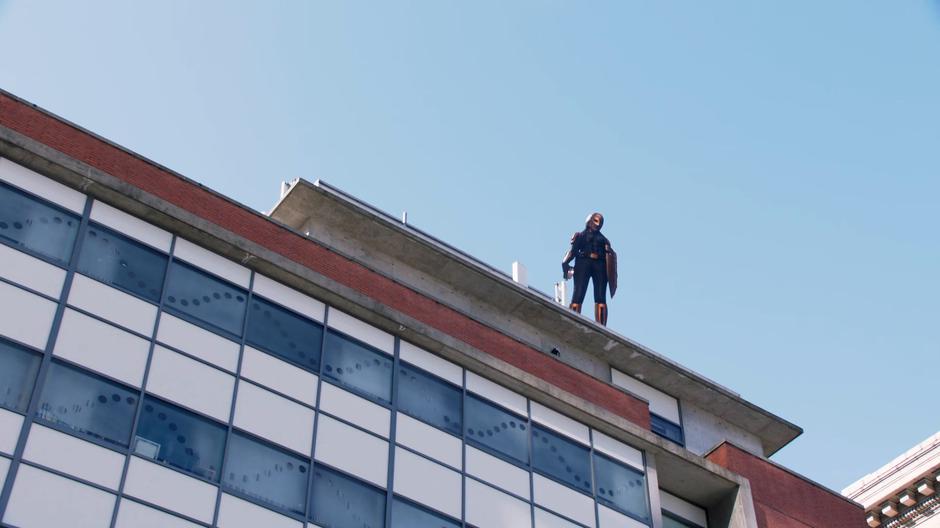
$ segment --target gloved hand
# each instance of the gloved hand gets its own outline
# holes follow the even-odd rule
[[[566,280],[569,278],[569,274],[571,269],[571,266],[567,263],[563,262],[562,265],[563,275],[563,279]]]

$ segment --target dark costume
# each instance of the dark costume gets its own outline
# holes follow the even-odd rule
[[[592,281],[595,304],[595,320],[606,326],[607,316],[606,293],[609,284],[612,298],[616,290],[616,255],[611,248],[608,240],[600,231],[603,224],[603,216],[597,212],[588,217],[585,230],[573,234],[571,241],[571,248],[566,254],[562,263],[564,278],[569,276],[571,260],[575,260],[573,276],[574,280],[574,291],[570,308],[580,313],[582,304],[587,291],[588,280]]]

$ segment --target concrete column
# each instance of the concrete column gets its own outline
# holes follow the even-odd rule
[[[655,456],[646,452],[646,469],[647,467],[646,479],[650,501],[652,528],[663,528],[661,497],[659,489],[657,468]]]

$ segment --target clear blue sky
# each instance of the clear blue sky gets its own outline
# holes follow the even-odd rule
[[[321,178],[395,215],[407,209],[411,223],[506,271],[517,258],[529,267],[531,284],[550,292],[570,236],[594,209],[607,215],[605,232],[621,255],[621,288],[610,306],[610,327],[741,393],[744,397],[804,427],[807,432],[773,459],[838,490],[940,429],[936,400],[940,342],[940,2],[832,0],[743,1],[513,1],[311,2],[0,0],[0,86],[261,211],[275,203],[280,180]]]

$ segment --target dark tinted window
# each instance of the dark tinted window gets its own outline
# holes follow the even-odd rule
[[[320,466],[315,466],[310,508],[312,521],[325,528],[381,528],[385,526],[385,514],[386,492],[365,483]]]
[[[680,445],[684,445],[684,439],[682,429],[680,426],[655,414],[651,414],[651,431]]]
[[[260,442],[238,434],[233,434],[230,439],[223,483],[226,487],[236,490],[252,498],[257,502],[278,509],[290,511],[300,515],[304,515],[309,465],[307,461]]]
[[[698,526],[694,524],[684,521],[679,518],[672,515],[667,512],[663,511],[663,528],[698,528]]]
[[[532,441],[533,445],[533,467],[538,471],[546,475],[554,477],[583,492],[590,493],[591,487],[590,453],[589,449],[561,435],[538,425],[533,425]]]
[[[71,255],[80,222],[79,217],[58,207],[28,195],[0,182],[0,239],[11,245],[28,249],[63,264],[67,263]]]
[[[174,261],[170,269],[167,287],[165,307],[169,310],[185,314],[234,335],[241,335],[246,303],[246,295],[245,291],[229,283],[206,274],[178,261]]]
[[[462,434],[461,413],[462,390],[444,381],[407,364],[402,363],[399,370],[398,393],[398,405],[399,409],[418,419],[459,436]]]
[[[391,523],[392,528],[458,528],[462,525],[459,522],[431,512],[420,507],[410,502],[395,497],[393,501]]]
[[[87,372],[57,363],[52,363],[41,395],[37,415],[41,419],[69,429],[77,433],[118,445],[127,446],[129,440],[138,398],[137,392],[98,377]]]
[[[649,520],[645,478],[643,473],[600,454],[594,453],[596,488],[598,500],[616,509],[629,513],[638,518],[645,520]]]
[[[226,430],[223,426],[180,408],[147,396],[145,399],[137,430],[134,449],[136,453],[210,480],[217,481],[222,458]]]
[[[321,325],[284,308],[275,305],[265,300],[254,297],[251,302],[248,318],[246,338],[249,343],[308,369],[315,371],[319,369],[320,354],[323,330]]]
[[[42,359],[38,353],[32,352],[4,340],[0,340],[0,406],[19,412],[26,412],[29,401]]]
[[[168,256],[98,225],[90,225],[84,238],[78,264],[79,271],[106,283],[134,293],[155,302],[159,302]]]
[[[372,397],[386,403],[391,403],[392,358],[352,339],[329,330],[327,337],[324,357],[323,376],[358,393]]]
[[[467,396],[465,414],[467,436],[467,441],[478,446],[483,446],[512,458],[523,464],[528,464],[528,437],[526,420],[508,412],[472,395]]]

